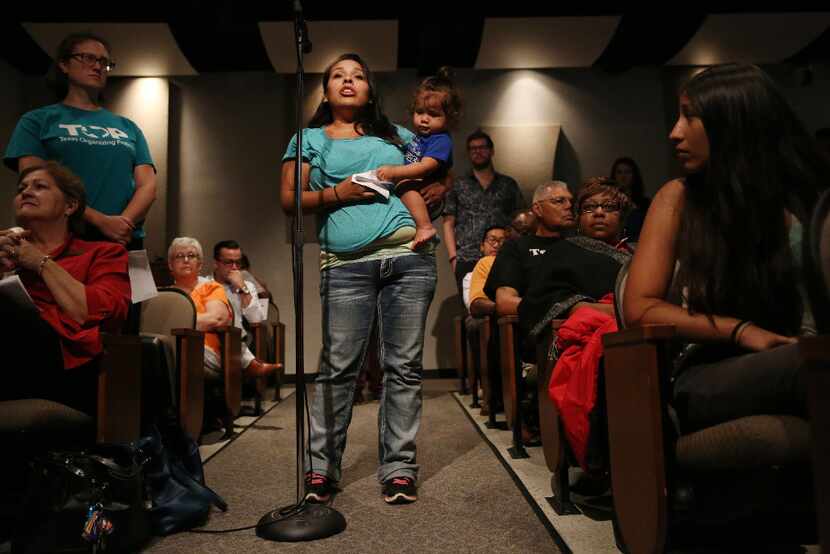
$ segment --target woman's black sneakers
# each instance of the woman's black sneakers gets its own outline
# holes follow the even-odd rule
[[[395,477],[389,479],[384,482],[383,489],[384,500],[389,504],[406,504],[415,502],[417,499],[417,491],[414,479],[407,477]]]

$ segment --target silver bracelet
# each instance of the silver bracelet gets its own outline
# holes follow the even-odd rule
[[[44,255],[41,259],[39,263],[38,270],[38,276],[42,275],[43,270],[46,263],[51,259],[52,259],[50,255]]]

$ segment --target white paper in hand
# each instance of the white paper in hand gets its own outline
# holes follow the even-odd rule
[[[390,195],[390,189],[394,186],[393,182],[379,179],[375,170],[365,172],[352,175],[352,182],[359,184],[383,196],[383,198],[388,199]]]
[[[0,303],[5,307],[9,307],[17,313],[30,313],[38,316],[39,311],[23,285],[18,275],[11,274],[0,280]]]
[[[128,251],[128,267],[131,289],[132,303],[135,304],[159,295],[152,274],[146,250]]]

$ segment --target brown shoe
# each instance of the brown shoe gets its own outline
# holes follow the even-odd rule
[[[244,370],[244,374],[246,377],[255,378],[265,377],[269,375],[274,374],[278,367],[278,364],[269,363],[265,363],[255,358]]]

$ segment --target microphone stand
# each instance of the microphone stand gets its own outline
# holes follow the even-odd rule
[[[296,504],[270,511],[259,520],[255,534],[262,539],[283,542],[311,541],[331,536],[346,530],[346,520],[341,514],[327,505],[307,503],[304,499],[305,443],[305,413],[306,391],[304,372],[303,331],[303,261],[302,254],[304,243],[302,203],[302,146],[304,79],[303,54],[310,53],[312,47],[302,13],[302,7],[299,0],[294,0],[294,26],[297,52],[296,101],[297,131],[295,169],[295,205],[292,253],[295,318],[296,404],[296,481],[297,489]]]

